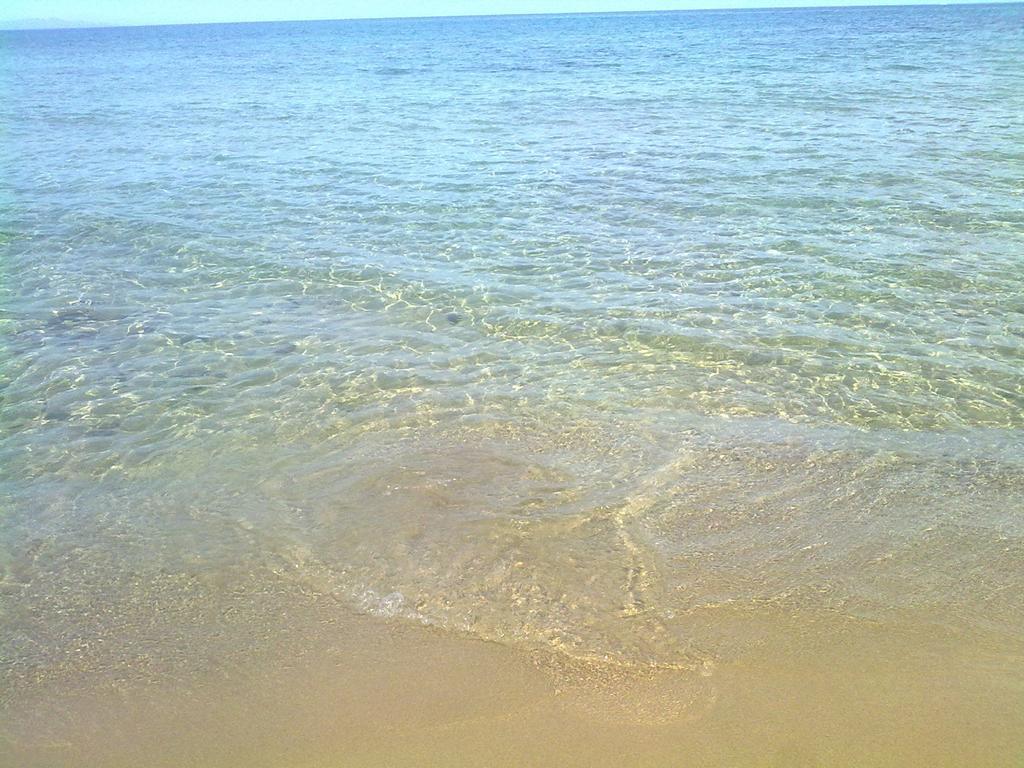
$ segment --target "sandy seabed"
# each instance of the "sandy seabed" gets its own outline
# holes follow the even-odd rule
[[[817,630],[796,616],[717,613],[706,621],[724,634],[738,631],[758,640],[735,658],[724,657],[712,667],[690,670],[627,666],[599,659],[577,659],[549,649],[508,647],[405,621],[343,612],[335,600],[288,586],[254,595],[238,584],[238,611],[227,610],[217,627],[200,627],[212,644],[174,662],[156,639],[150,655],[138,652],[129,665],[113,647],[20,679],[14,674],[3,700],[0,765],[25,767],[216,766],[224,767],[461,766],[583,765],[635,766],[1018,766],[1024,758],[1024,678],[997,638],[942,636],[924,625],[897,635],[883,627]]]

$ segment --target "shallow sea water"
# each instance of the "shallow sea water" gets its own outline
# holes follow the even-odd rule
[[[680,765],[1020,765],[1024,757],[1024,5],[429,19],[0,33],[0,216],[0,765]]]

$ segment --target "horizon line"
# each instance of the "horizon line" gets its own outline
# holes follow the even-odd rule
[[[282,24],[325,23],[341,21],[407,21],[424,20],[585,16],[677,14],[675,13],[810,10],[833,10],[875,8],[892,8],[1023,5],[1024,0],[961,0],[929,2],[905,2],[898,0],[887,2],[861,2],[849,4],[838,1],[811,5],[739,5],[727,7],[692,7],[672,9],[648,9],[597,11],[565,11],[506,13],[476,13],[431,15],[359,16],[307,19],[278,19],[141,23],[111,23],[43,18],[25,18],[0,21],[0,32],[35,32],[72,30],[121,29],[257,24]],[[8,27],[4,24],[10,24],[49,21],[63,22],[61,26],[42,26]]]

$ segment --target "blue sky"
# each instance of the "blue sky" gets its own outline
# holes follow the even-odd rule
[[[165,0],[161,2],[139,2],[135,0],[4,0],[0,9],[0,23],[18,19],[56,19],[104,24],[151,24],[238,21],[317,19],[471,14],[659,10],[694,8],[759,7],[778,5],[843,5],[870,4],[873,0],[420,0],[413,2],[406,0]]]

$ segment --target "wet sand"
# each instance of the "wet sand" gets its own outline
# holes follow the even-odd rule
[[[802,616],[716,614],[713,621],[721,632],[742,632],[750,642],[742,654],[693,671],[573,659],[549,649],[512,648],[403,621],[341,612],[335,600],[286,585],[257,597],[238,584],[236,607],[214,622],[184,608],[167,620],[207,622],[196,630],[240,653],[214,674],[184,648],[177,664],[168,664],[168,649],[157,636],[132,664],[112,665],[123,649],[94,650],[87,660],[34,671],[31,680],[8,676],[3,707],[0,764],[28,768],[47,766],[190,766],[257,767],[606,765],[617,766],[1017,766],[1024,757],[1024,674],[1000,637],[946,636],[925,626],[898,634],[885,625],[811,628]],[[244,631],[255,623],[265,628],[258,638]]]

